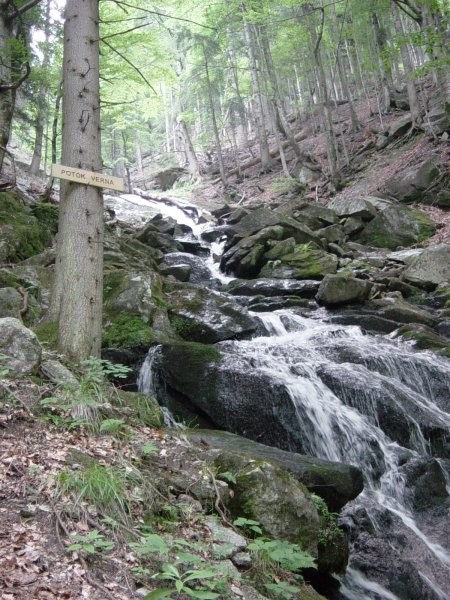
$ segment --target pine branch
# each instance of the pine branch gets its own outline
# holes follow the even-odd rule
[[[157,92],[151,84],[144,75],[140,69],[125,56],[120,52],[108,43],[109,42],[104,41],[105,44],[114,52],[119,56],[136,71],[139,75],[144,81],[152,90],[155,94],[157,96]]]

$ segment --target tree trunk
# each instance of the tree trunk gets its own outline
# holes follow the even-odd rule
[[[407,45],[402,42],[401,51],[404,72],[406,80],[407,92],[411,115],[413,122],[417,121],[420,115],[420,111],[419,102],[414,79],[413,78],[413,67]],[[403,37],[404,33],[399,10],[395,2],[392,5],[392,12],[395,29],[398,36]]]
[[[0,53],[1,57],[0,64],[0,173],[1,173],[7,144],[9,140],[12,120],[15,103],[16,90],[11,84],[11,57],[8,51],[8,45],[14,38],[12,24],[3,13],[3,7],[0,11]]]
[[[47,103],[46,98],[48,89],[46,85],[41,85],[38,96],[37,103],[37,109],[35,123],[35,139],[34,150],[29,172],[33,175],[37,175],[40,169],[42,157],[44,131],[44,127],[47,120]],[[48,47],[50,32],[50,0],[47,0],[46,9],[44,31],[45,37],[43,61],[42,62],[42,71],[45,73],[49,66],[50,62],[49,48]]]
[[[183,149],[185,153],[189,171],[191,175],[192,179],[197,180],[200,178],[200,170],[197,156],[196,155],[187,126],[183,118],[179,116],[177,127],[177,131],[181,140]]]
[[[264,117],[264,110],[256,58],[254,36],[251,25],[244,17],[244,31],[249,60],[253,95],[255,107],[255,119],[260,150],[262,170],[266,171],[270,169],[271,161],[267,139]],[[244,14],[246,9],[243,3],[240,8]]]
[[[208,97],[214,135],[216,146],[216,150],[218,158],[220,175],[222,182],[225,187],[227,186],[227,179],[225,173],[221,144],[217,122],[212,91],[212,87],[210,77],[209,68],[206,50],[203,44],[203,53],[207,87]]]
[[[71,359],[79,361],[100,354],[102,326],[103,260],[103,240],[104,234],[102,193],[99,188],[62,180],[57,252],[55,268],[55,283],[52,300],[51,318],[59,320],[59,350]],[[63,69],[64,73],[63,96],[62,165],[100,172],[102,168],[100,129],[99,77],[99,24],[98,1],[68,0],[65,11]]]

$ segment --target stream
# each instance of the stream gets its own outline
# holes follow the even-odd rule
[[[450,361],[432,353],[415,351],[409,344],[387,336],[366,334],[358,326],[333,323],[325,309],[318,308],[304,312],[287,309],[251,314],[261,322],[259,332],[252,339],[218,342],[221,358],[217,376],[220,384],[219,399],[225,408],[230,406],[230,431],[242,434],[244,427],[233,421],[233,415],[251,413],[250,396],[261,396],[261,403],[272,403],[266,410],[273,413],[285,432],[274,445],[313,456],[355,465],[363,471],[365,490],[343,509],[339,520],[350,536],[351,552],[347,573],[340,579],[340,590],[329,597],[350,600],[445,600],[450,598],[450,568],[448,504],[441,509],[431,501],[435,484],[450,490],[444,460],[433,458],[442,452],[442,433],[450,429],[449,399],[450,379]],[[162,404],[167,404],[163,383],[158,373],[158,347],[151,348],[139,374],[138,388],[145,393],[155,395]],[[154,209],[192,228],[189,236],[199,239],[206,225],[198,225],[199,210],[181,205],[163,204],[157,200]],[[205,259],[213,279],[222,283],[232,279],[219,272],[221,244],[216,242]],[[120,202],[144,206],[146,220],[151,203],[133,195],[125,195]],[[418,492],[417,483],[420,479],[422,487]],[[166,410],[167,420],[173,417]]]

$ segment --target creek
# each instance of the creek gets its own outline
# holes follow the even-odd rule
[[[450,598],[449,505],[440,501],[442,494],[449,493],[445,442],[450,426],[449,400],[450,378],[450,361],[430,352],[416,351],[408,344],[387,336],[369,334],[357,326],[336,324],[326,309],[316,308],[307,310],[287,309],[251,314],[261,323],[258,332],[251,339],[224,341],[216,344],[221,356],[216,375],[217,401],[227,415],[228,430],[254,438],[255,404],[258,409],[258,422],[270,417],[277,427],[269,426],[260,441],[289,450],[358,466],[364,474],[364,491],[341,511],[340,522],[350,535],[351,553],[347,573],[340,578],[340,588],[327,597],[349,600],[444,600]],[[138,377],[140,391],[155,395],[163,405],[170,405],[170,395],[160,370],[160,347],[152,347]],[[200,212],[192,207],[159,203],[155,209],[190,227],[189,239],[198,238],[207,225],[198,225]],[[205,258],[216,289],[229,279],[218,271],[220,244],[216,243]]]

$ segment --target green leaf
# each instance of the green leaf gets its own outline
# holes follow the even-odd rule
[[[159,600],[162,598],[166,598],[171,597],[173,590],[166,588],[159,588],[151,592],[144,597],[144,600]]]
[[[211,578],[216,576],[217,574],[216,572],[211,570],[212,569],[203,569],[205,570],[187,571],[188,575],[184,578],[184,581],[187,582],[192,580],[205,579]]]
[[[193,598],[197,598],[200,600],[214,600],[220,596],[221,595],[213,592],[201,590],[192,590],[188,588],[187,588],[183,591],[188,595]]]

